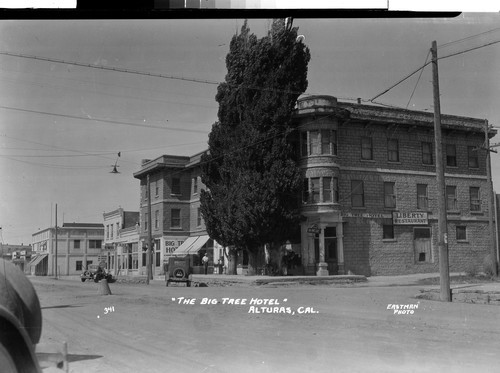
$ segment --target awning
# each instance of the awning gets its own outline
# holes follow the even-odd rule
[[[29,266],[35,266],[39,264],[44,258],[48,256],[48,254],[40,254],[30,261]]]
[[[208,235],[201,235],[203,236],[190,237],[180,246],[175,250],[173,254],[176,255],[196,254],[205,244],[209,239],[210,239]]]

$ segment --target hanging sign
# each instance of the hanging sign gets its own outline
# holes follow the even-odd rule
[[[317,224],[312,224],[307,230],[308,233],[318,234],[320,233],[320,229]]]

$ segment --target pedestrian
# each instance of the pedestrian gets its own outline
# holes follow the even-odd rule
[[[208,266],[209,258],[206,252],[202,259],[202,261],[204,268],[204,274],[207,275],[208,273]]]
[[[219,274],[222,274],[223,272],[223,264],[222,259],[219,258],[218,262],[218,266]]]

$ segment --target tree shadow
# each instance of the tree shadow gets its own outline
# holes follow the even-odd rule
[[[89,360],[98,359],[104,357],[101,355],[86,355],[72,354],[68,354],[67,357],[68,363],[85,360]]]
[[[64,308],[68,308],[79,307],[83,307],[80,305],[57,305],[55,306],[51,306],[41,307],[41,309],[47,309]]]

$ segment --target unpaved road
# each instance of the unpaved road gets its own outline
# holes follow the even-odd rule
[[[388,287],[370,287],[358,286],[338,287],[318,285],[262,286],[239,285],[222,287],[165,287],[162,281],[153,281],[150,285],[110,284],[112,295],[98,295],[98,283],[82,283],[78,280],[31,277],[39,296],[43,314],[42,343],[68,342],[69,372],[226,372],[230,373],[251,372],[385,372],[500,372],[500,307],[495,306],[437,302],[414,299],[421,286]],[[271,306],[274,313],[249,313],[251,298],[269,299],[278,304]],[[419,304],[412,315],[398,315],[387,307],[392,304]],[[223,304],[224,299],[246,299],[246,305]],[[200,304],[203,298],[217,299],[217,304]],[[298,313],[308,309],[298,307],[312,307],[315,313]]]

